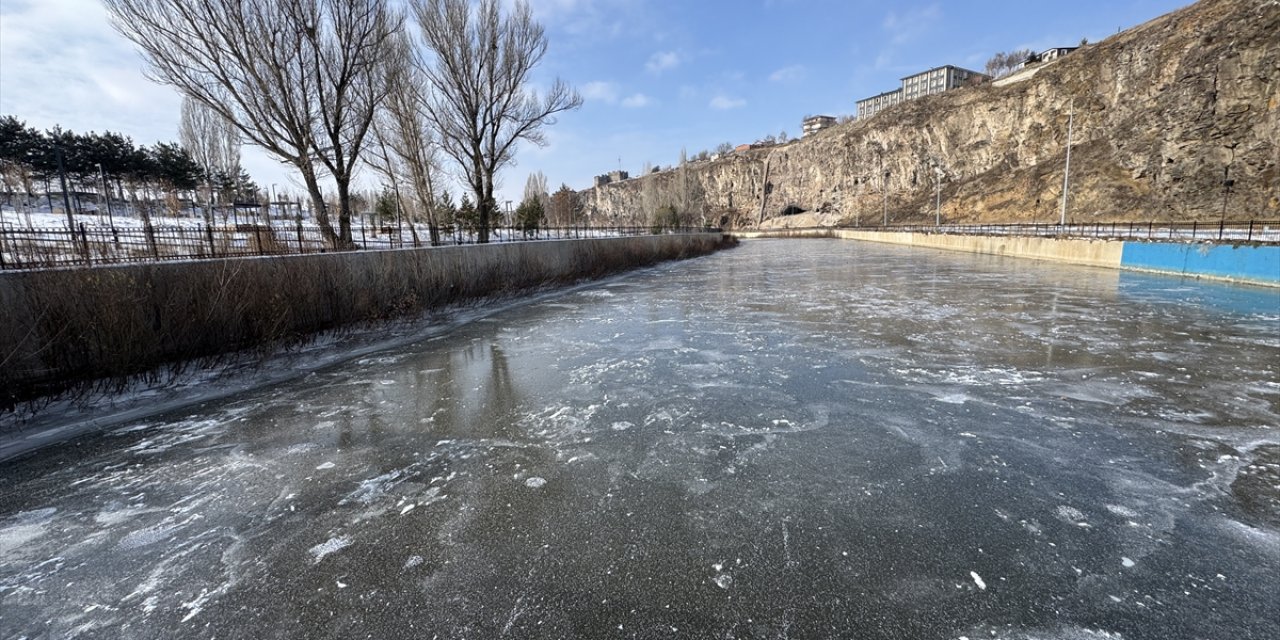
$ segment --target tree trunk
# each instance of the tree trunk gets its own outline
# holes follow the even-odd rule
[[[318,226],[326,243],[333,249],[342,249],[338,236],[334,231],[328,215],[327,207],[316,177],[312,171],[301,170],[306,188],[312,201]]]
[[[351,219],[351,210],[349,177],[339,178],[335,175],[339,204],[339,240],[345,249],[354,249],[355,245],[352,238]]]
[[[434,192],[432,182],[431,173],[428,169],[415,170],[415,188],[419,200],[424,206],[426,212],[431,245],[438,247],[441,243],[440,233],[435,208]]]

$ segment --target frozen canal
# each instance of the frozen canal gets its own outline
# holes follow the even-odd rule
[[[710,257],[667,265],[507,310],[426,342],[362,358],[280,385],[131,425],[0,465],[0,638],[1049,638],[1271,638],[1280,628],[1280,297],[1275,290],[1230,287],[1023,261],[848,242],[758,240]]]

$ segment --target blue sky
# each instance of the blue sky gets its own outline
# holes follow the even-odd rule
[[[515,166],[504,170],[500,200],[519,198],[528,172],[543,171],[553,190],[563,182],[576,189],[589,187],[591,176],[621,167],[636,174],[646,162],[665,166],[677,161],[682,147],[692,154],[724,142],[739,144],[784,131],[796,137],[805,114],[853,115],[856,100],[897,87],[901,76],[948,63],[979,70],[995,51],[1077,45],[1082,37],[1094,42],[1185,5],[1181,0],[1078,0],[1071,2],[980,1],[883,3],[858,0],[532,0],[535,14],[548,30],[549,52],[532,80],[537,88],[559,75],[585,95],[584,107],[565,114],[547,131],[548,147],[521,146]],[[35,127],[119,131],[144,144],[176,139],[180,99],[172,90],[144,78],[141,58],[107,24],[105,11],[97,0],[0,0],[0,113],[15,115]],[[257,150],[245,148],[245,166],[260,184],[301,191],[287,169]]]

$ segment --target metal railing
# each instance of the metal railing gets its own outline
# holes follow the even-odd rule
[[[74,231],[67,228],[0,228],[0,269],[11,270],[100,265],[137,262],[208,259],[232,257],[271,256],[333,252],[318,225],[280,222],[276,224],[157,226],[106,227],[81,224]],[[490,232],[489,243],[631,236],[718,230],[711,228],[658,229],[634,226],[585,227],[497,228]],[[380,250],[433,246],[429,229],[424,225],[391,224],[376,226],[358,225],[352,227],[352,240],[356,250]],[[479,240],[475,232],[455,227],[439,229],[439,246],[474,244]]]
[[[1113,222],[1058,224],[970,224],[863,226],[842,228],[859,230],[940,234],[1051,237],[1060,238],[1088,238],[1145,241],[1205,241],[1239,243],[1280,243],[1280,220],[1257,220],[1245,222]]]

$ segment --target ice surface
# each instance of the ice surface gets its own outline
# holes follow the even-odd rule
[[[1047,264],[861,244],[754,242],[713,257],[665,265],[477,315],[487,319],[388,350],[363,352],[257,390],[128,422],[117,430],[0,465],[0,636],[251,636],[266,627],[285,637],[387,634],[409,627],[424,637],[606,637],[614,635],[717,637],[1013,638],[1258,637],[1277,625],[1270,599],[1280,588],[1280,352],[1274,294]]]

